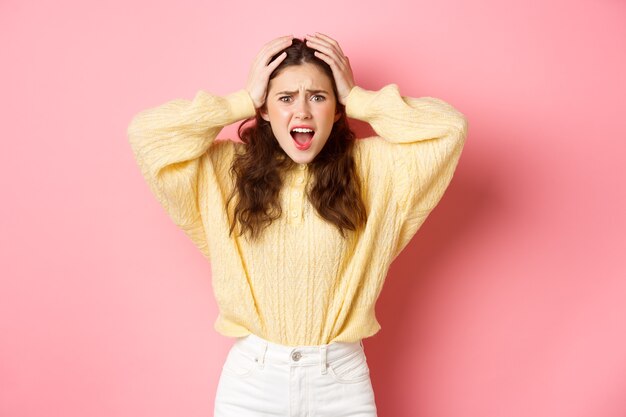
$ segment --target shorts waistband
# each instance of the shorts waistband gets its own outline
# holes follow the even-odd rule
[[[361,340],[354,342],[332,342],[328,344],[316,345],[289,346],[275,343],[267,340],[251,333],[243,337],[238,337],[232,348],[238,349],[242,353],[251,357],[258,362],[261,368],[267,363],[274,363],[280,365],[305,366],[319,364],[321,367],[322,373],[326,373],[327,363],[328,363],[365,349]]]

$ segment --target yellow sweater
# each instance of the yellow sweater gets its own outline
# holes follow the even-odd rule
[[[401,97],[397,84],[390,84],[375,92],[355,86],[347,97],[346,112],[349,117],[368,122],[379,136],[356,140],[354,152],[358,172],[363,184],[363,199],[368,215],[365,230],[343,240],[336,228],[319,216],[306,197],[305,188],[310,182],[308,166],[302,163],[287,174],[281,196],[283,216],[266,228],[257,242],[251,243],[247,238],[229,234],[225,203],[233,185],[228,172],[234,154],[245,143],[215,139],[223,127],[255,115],[254,103],[245,89],[222,97],[200,90],[192,100],[178,99],[138,113],[128,127],[129,141],[142,173],[155,196],[178,227],[182,229],[211,263],[213,289],[220,312],[213,327],[221,334],[230,337],[240,337],[252,333],[271,341],[289,346],[326,344],[335,341],[352,342],[374,335],[381,327],[375,316],[375,306],[391,262],[405,247],[441,198],[453,175],[465,141],[468,125],[465,116],[443,100],[430,97],[413,98]]]

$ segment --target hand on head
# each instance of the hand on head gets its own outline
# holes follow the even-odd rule
[[[292,43],[293,35],[290,35],[277,38],[265,44],[255,59],[250,70],[247,83],[246,88],[252,99],[256,109],[260,108],[264,103],[266,94],[266,90],[269,82],[269,77],[274,70],[287,56],[286,52],[283,53],[270,63],[271,58],[280,51],[288,47]]]
[[[355,85],[353,73],[349,61],[336,41],[325,35],[318,32],[314,35],[306,35],[305,42],[308,47],[316,50],[314,54],[330,66],[337,88],[338,100],[341,104],[346,105],[347,96]],[[249,74],[246,87],[257,109],[264,105],[270,75],[287,56],[286,51],[279,55],[275,60],[270,63],[272,57],[292,44],[293,35],[287,35],[275,39],[264,45],[252,64]]]
[[[341,104],[345,105],[347,97],[350,92],[355,85],[353,73],[347,56],[345,56],[342,50],[337,42],[331,38],[316,31],[316,35],[308,35],[305,37],[307,46],[316,50],[315,55],[327,63],[331,67],[337,88],[338,99]]]

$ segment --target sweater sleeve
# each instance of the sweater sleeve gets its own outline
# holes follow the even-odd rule
[[[254,115],[255,107],[247,91],[243,89],[224,97],[216,96],[201,90],[197,92],[193,100],[175,99],[159,106],[142,111],[135,115],[127,129],[128,138],[136,160],[150,189],[172,219],[192,240],[204,255],[209,258],[207,238],[199,207],[199,192],[207,192],[199,187],[202,176],[207,176],[206,180],[211,181],[216,172],[210,165],[212,158],[200,159],[216,151],[222,141],[214,141],[223,127]]]
[[[432,210],[437,205],[450,182],[457,165],[467,135],[468,123],[463,114],[441,99],[430,97],[413,98],[401,96],[397,84],[390,84],[377,91],[371,91],[355,86],[347,97],[346,108],[347,116],[368,122],[379,136],[358,140],[357,145],[359,159],[375,193],[370,198],[382,199],[395,206],[399,236],[393,252],[394,259],[406,246]]]

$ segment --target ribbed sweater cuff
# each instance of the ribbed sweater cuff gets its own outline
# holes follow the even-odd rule
[[[225,98],[229,104],[233,121],[234,122],[248,118],[254,116],[256,112],[254,104],[247,90],[246,89],[242,89],[238,91],[225,96]]]
[[[371,112],[370,105],[377,92],[364,89],[355,85],[351,90],[346,100],[346,113],[348,117],[364,120],[369,116]]]

